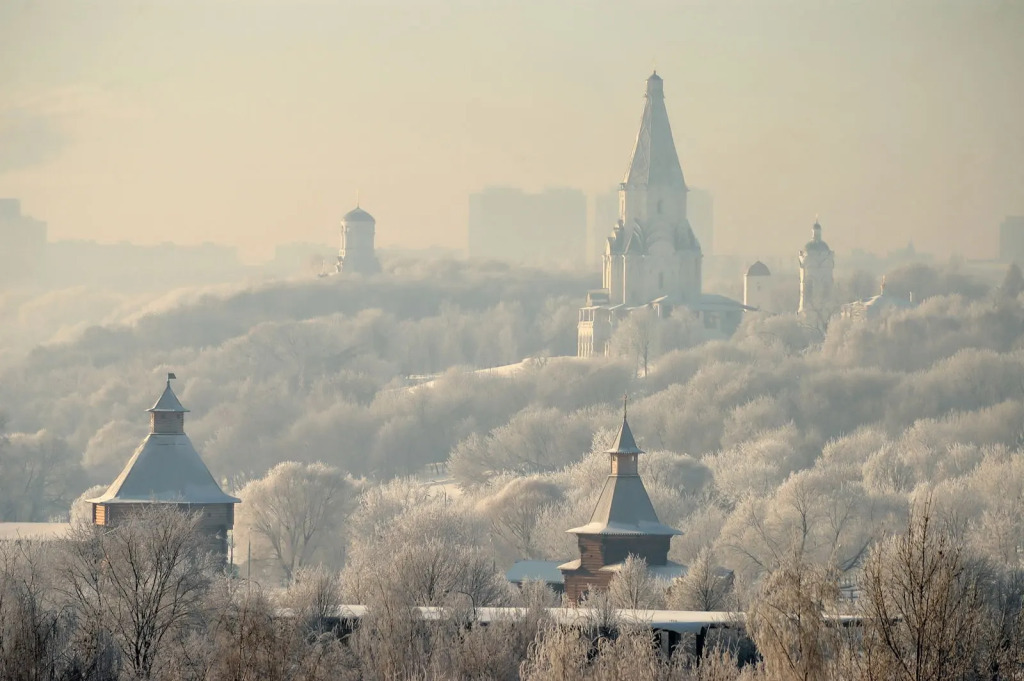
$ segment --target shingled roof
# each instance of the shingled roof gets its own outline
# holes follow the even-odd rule
[[[682,535],[681,531],[660,523],[641,478],[638,474],[618,474],[612,473],[607,479],[589,523],[566,531],[573,534],[636,535]],[[643,453],[637,446],[625,415],[622,425],[612,448],[607,452],[613,456],[633,456]],[[618,467],[622,470],[627,467]]]

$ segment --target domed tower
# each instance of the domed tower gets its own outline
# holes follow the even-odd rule
[[[148,411],[151,415],[151,431],[143,440],[125,467],[103,495],[86,501],[92,504],[92,518],[95,525],[114,526],[127,516],[143,507],[157,504],[174,507],[188,513],[200,513],[199,529],[206,538],[211,551],[223,559],[227,558],[227,534],[233,527],[234,504],[241,503],[238,498],[225,494],[211,474],[184,431],[184,415],[190,411],[183,407],[171,387],[170,382],[174,375],[169,373],[166,387],[159,399]]]
[[[763,311],[767,309],[771,279],[771,272],[762,261],[758,261],[749,267],[744,277],[744,305]]]
[[[798,311],[801,315],[817,317],[816,321],[826,321],[831,309],[833,293],[834,271],[834,253],[822,238],[822,228],[817,219],[812,228],[812,238],[799,253],[800,281],[800,298]]]
[[[365,274],[374,274],[380,272],[381,268],[375,254],[375,219],[367,212],[357,206],[343,216],[341,223],[341,244],[336,268],[337,272]]]

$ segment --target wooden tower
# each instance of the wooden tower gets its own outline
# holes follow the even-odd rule
[[[148,411],[151,415],[151,431],[140,444],[125,467],[103,495],[90,500],[94,525],[113,526],[134,511],[151,504],[171,505],[185,512],[201,514],[199,529],[208,541],[211,551],[227,559],[227,534],[233,528],[234,507],[240,500],[224,493],[202,460],[184,431],[184,415],[189,411],[182,406],[169,384],[175,374],[168,374],[166,387],[159,399]]]
[[[638,456],[644,452],[637,447],[624,412],[623,422],[613,447],[609,451],[611,470],[590,520],[586,525],[568,530],[577,536],[581,558],[558,566],[564,575],[565,593],[573,601],[578,602],[589,588],[604,590],[630,554],[644,558],[650,568],[682,568],[668,561],[671,536],[682,535],[680,531],[662,524],[659,520],[638,472]]]

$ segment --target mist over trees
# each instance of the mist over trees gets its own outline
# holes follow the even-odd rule
[[[395,551],[419,532],[436,556],[460,555],[467,565],[506,567],[517,558],[568,559],[576,549],[565,528],[586,522],[607,472],[606,447],[621,417],[621,395],[630,394],[629,419],[643,449],[640,471],[662,521],[685,532],[672,543],[672,560],[707,567],[707,556],[735,571],[737,593],[752,594],[763,577],[784,567],[795,546],[805,561],[827,563],[851,580],[876,542],[904,525],[910,496],[924,485],[957,510],[967,526],[993,528],[972,535],[972,550],[1002,565],[1015,561],[1023,528],[1018,507],[1024,472],[1018,464],[1024,421],[1024,317],[1018,276],[986,284],[949,267],[912,266],[889,274],[886,286],[913,289],[918,306],[869,320],[834,319],[824,335],[793,315],[748,314],[732,339],[705,340],[699,327],[681,320],[639,353],[624,331],[621,355],[589,362],[563,356],[574,349],[577,293],[587,282],[561,275],[488,264],[439,261],[429,266],[407,262],[382,279],[333,278],[171,294],[124,318],[36,348],[0,372],[0,402],[7,424],[0,444],[5,521],[60,518],[89,486],[110,482],[148,428],[143,411],[156,396],[157,376],[171,368],[182,377],[178,395],[191,411],[186,430],[216,476],[244,498],[268,498],[281,471],[326,471],[337,486],[319,511],[300,507],[276,515],[289,526],[272,527],[240,507],[235,562],[252,546],[255,575],[286,580],[302,567],[319,563],[349,572],[351,584],[372,584],[383,544]],[[441,563],[431,584],[402,595],[419,603],[445,602],[455,591],[500,600],[480,573],[449,574]],[[673,592],[676,602],[706,602],[724,599],[707,577]],[[438,465],[452,478],[433,486],[413,477]],[[413,555],[389,565],[393,578],[425,558]],[[366,514],[371,506],[388,524]]]

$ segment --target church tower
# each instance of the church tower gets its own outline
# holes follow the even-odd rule
[[[603,261],[603,287],[608,293],[610,305],[641,305],[666,296],[670,303],[679,304],[697,299],[701,293],[701,249],[687,218],[687,188],[675,146],[665,104],[663,79],[655,72],[647,80],[643,115],[628,167],[620,186],[619,197],[619,219],[607,241]]]
[[[186,513],[200,513],[199,530],[205,538],[211,551],[222,559],[227,559],[227,533],[233,528],[234,504],[241,503],[238,498],[225,494],[200,457],[184,430],[184,416],[189,410],[184,408],[169,383],[176,376],[168,374],[167,384],[160,398],[148,411],[151,415],[151,431],[143,440],[119,475],[101,496],[91,499],[93,524],[101,526],[114,526],[127,516],[143,507],[155,504],[175,507]]]
[[[830,314],[833,301],[834,265],[834,253],[822,238],[822,229],[820,223],[816,220],[812,228],[812,238],[799,253],[800,281],[800,296],[798,312],[805,317],[812,318],[815,323],[826,323]]]
[[[643,558],[654,573],[682,574],[683,568],[669,561],[668,556],[671,538],[683,532],[662,524],[658,518],[638,471],[638,456],[643,453],[637,446],[624,412],[622,425],[613,446],[608,452],[610,459],[610,473],[588,524],[568,530],[578,538],[580,558],[558,566],[564,577],[565,593],[570,600],[578,602],[588,588],[605,589],[630,554]]]
[[[374,274],[380,272],[381,268],[375,254],[375,219],[367,212],[358,207],[343,215],[341,226],[341,243],[336,268],[336,272],[343,273]]]

